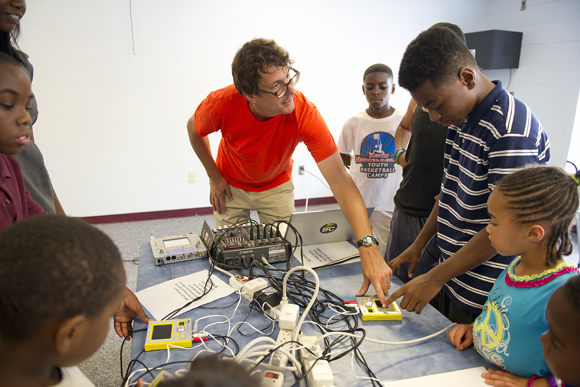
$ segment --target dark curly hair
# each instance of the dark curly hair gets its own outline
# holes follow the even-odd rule
[[[257,94],[259,91],[258,85],[262,74],[266,73],[269,66],[283,67],[291,65],[293,63],[287,51],[277,45],[275,41],[261,38],[257,38],[244,44],[237,52],[232,63],[232,72],[234,84],[236,88],[241,95],[248,94]]]
[[[454,32],[464,43],[465,44],[467,44],[464,33],[463,32],[460,27],[454,24],[446,22],[439,22],[430,27],[430,28],[437,27],[443,27],[448,28]]]
[[[30,217],[15,223],[0,233],[0,317],[0,338],[9,342],[19,342],[25,340],[29,334],[50,322],[82,314],[90,318],[99,316],[103,311],[124,288],[125,275],[119,251],[109,237],[99,230],[81,220],[58,215],[43,214]]]
[[[188,372],[184,377],[164,382],[163,387],[251,387],[260,385],[260,378],[255,375],[252,377],[248,368],[232,360],[220,360],[217,356],[210,356],[200,357],[192,361]]]
[[[563,286],[564,289],[569,302],[572,307],[572,310],[580,314],[580,275],[576,275],[578,276],[574,276],[568,280],[566,282]]]
[[[14,57],[5,52],[0,51],[0,64],[8,64],[16,66],[22,68],[25,72],[26,74],[26,70],[24,67],[22,63],[19,59],[18,56]]]
[[[428,80],[436,87],[447,85],[453,82],[462,68],[469,67],[478,68],[475,60],[467,47],[457,34],[447,27],[439,26],[434,26],[423,32],[409,44],[403,56],[400,66],[398,80],[400,86],[412,92],[421,86]]]
[[[17,42],[20,32],[20,24],[19,22],[11,32],[0,31],[0,52],[5,53],[14,58],[20,63],[18,64],[25,65],[18,53],[19,48]]]
[[[569,234],[569,228],[579,206],[578,186],[572,177],[561,168],[542,165],[532,165],[504,177],[496,183],[496,188],[507,200],[506,208],[512,211],[516,223],[529,224],[545,221],[551,223],[551,234],[548,244],[546,262],[546,267],[551,267],[564,255],[569,255],[572,251],[572,245]]]
[[[363,81],[368,74],[378,72],[387,73],[392,80],[393,78],[393,73],[390,67],[386,65],[381,63],[377,63],[368,67],[365,71],[363,77]]]

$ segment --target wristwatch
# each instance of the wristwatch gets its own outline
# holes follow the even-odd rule
[[[370,235],[365,235],[358,241],[357,242],[358,247],[364,246],[369,247],[375,245],[377,245],[378,247],[379,244],[377,240],[374,236]]]

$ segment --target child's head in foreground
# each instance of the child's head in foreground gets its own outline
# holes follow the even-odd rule
[[[254,387],[260,385],[260,380],[258,376],[250,376],[248,368],[231,360],[222,360],[215,356],[198,357],[193,361],[187,374],[182,378],[166,382],[160,383],[160,387]]]
[[[398,82],[400,86],[408,89],[416,103],[429,111],[431,120],[444,125],[460,125],[471,111],[477,104],[477,100],[480,96],[473,92],[477,85],[479,69],[475,60],[465,43],[456,31],[445,25],[436,25],[421,33],[408,45],[400,65]]]
[[[506,256],[522,254],[520,241],[526,242],[530,240],[542,241],[546,249],[545,267],[552,267],[565,255],[570,255],[572,248],[569,233],[569,228],[578,208],[579,199],[578,190],[578,185],[571,175],[566,172],[561,168],[542,165],[533,165],[506,176],[497,182],[495,187],[488,200],[488,210],[491,217],[491,221],[487,228],[491,240],[498,253]]]
[[[36,215],[13,224],[0,233],[0,317],[0,352],[7,356],[29,352],[23,360],[42,367],[63,367],[76,365],[94,353],[100,346],[107,335],[109,320],[120,304],[124,292],[125,276],[119,251],[109,237],[96,228],[78,219],[55,215]]]
[[[31,81],[25,71],[17,61],[5,53],[0,52],[0,153],[11,155],[18,153],[23,147],[29,144],[31,118],[28,112],[32,104],[33,96],[31,89]]]
[[[546,312],[549,330],[541,336],[540,340],[544,348],[543,352],[546,363],[554,375],[570,386],[580,386],[580,369],[579,365],[580,355],[580,276],[574,276],[554,292],[549,301]]]
[[[363,82],[362,89],[369,104],[369,108],[378,110],[384,107],[388,109],[390,108],[390,96],[395,92],[395,86],[393,83],[393,74],[390,67],[381,63],[377,63],[367,68],[363,76]]]

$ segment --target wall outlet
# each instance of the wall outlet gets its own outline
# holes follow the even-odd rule
[[[189,183],[195,183],[196,181],[196,177],[195,172],[189,172],[188,175],[188,179]]]
[[[305,167],[302,165],[301,164],[298,168],[298,175],[304,175],[305,173]]]

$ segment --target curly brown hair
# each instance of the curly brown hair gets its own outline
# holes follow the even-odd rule
[[[261,78],[261,74],[265,74],[270,66],[283,67],[291,65],[293,63],[287,51],[277,45],[275,41],[261,38],[256,38],[244,44],[237,52],[232,63],[232,73],[235,87],[241,95],[248,94],[257,94],[259,90],[258,86]]]

